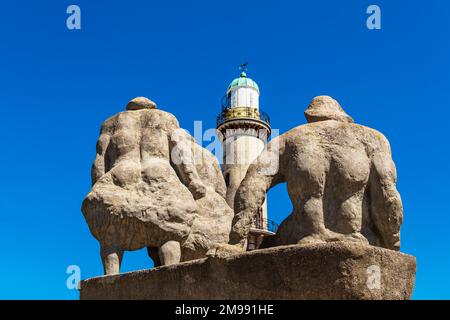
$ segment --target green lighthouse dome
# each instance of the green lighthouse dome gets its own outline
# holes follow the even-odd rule
[[[259,88],[256,82],[250,78],[248,78],[245,72],[242,72],[240,76],[232,81],[228,87],[227,91],[229,92],[232,89],[236,87],[249,87],[254,89],[258,91],[259,94]]]

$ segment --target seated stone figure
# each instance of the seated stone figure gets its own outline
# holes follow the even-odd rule
[[[153,102],[145,98],[136,98],[128,103],[127,110],[108,119],[103,123],[97,145],[97,155],[92,168],[92,189],[83,202],[82,211],[93,236],[100,242],[102,260],[105,274],[119,273],[124,250],[135,250],[146,247],[155,266],[166,265],[203,257],[207,251],[220,243],[228,241],[233,211],[225,202],[225,184],[217,161],[210,152],[196,144],[191,136],[179,128],[178,120],[171,114],[157,109]]]
[[[386,138],[377,131],[354,123],[335,100],[327,96],[315,97],[305,113],[308,123],[297,127],[272,140],[261,154],[249,168],[245,178],[237,192],[235,200],[235,215],[229,244],[239,245],[227,249],[233,250],[243,246],[254,216],[264,200],[267,191],[278,183],[287,182],[287,190],[293,205],[293,212],[281,223],[271,245],[306,244],[335,241],[356,241],[399,251],[400,241],[400,228],[403,216],[402,203],[396,188],[396,169],[391,157],[390,147]],[[266,170],[276,164],[277,170]]]

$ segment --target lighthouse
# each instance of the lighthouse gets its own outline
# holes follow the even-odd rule
[[[264,148],[265,144],[271,133],[270,120],[269,116],[259,108],[259,103],[260,91],[256,82],[248,77],[243,67],[241,65],[242,72],[239,77],[233,80],[228,87],[225,95],[222,100],[222,104],[221,111],[217,118],[217,130],[222,143],[223,155],[223,162],[222,169],[227,188],[226,201],[234,209],[234,200],[236,192],[238,188],[245,176],[249,166],[260,154]],[[267,199],[259,209],[255,218],[247,240],[247,250],[253,250],[258,248],[262,241],[264,236],[274,235],[276,225],[267,219]]]

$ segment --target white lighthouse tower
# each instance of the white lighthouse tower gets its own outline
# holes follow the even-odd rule
[[[223,152],[223,164],[222,169],[227,187],[227,203],[234,209],[234,200],[236,192],[241,182],[244,178],[250,164],[257,158],[264,148],[265,142],[268,138],[271,132],[270,121],[268,115],[259,108],[259,99],[260,93],[258,85],[251,79],[243,71],[238,78],[234,79],[228,87],[227,92],[222,101],[222,110],[217,119],[217,129],[222,140]],[[247,250],[257,249],[261,243],[264,236],[274,234],[274,229],[275,225],[267,219],[267,204],[266,200],[259,211],[247,240]]]

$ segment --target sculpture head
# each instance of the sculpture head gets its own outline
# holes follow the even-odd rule
[[[329,120],[334,120],[344,122],[354,122],[352,118],[348,115],[345,112],[338,102],[334,99],[329,96],[318,96],[314,98],[304,114],[308,122],[308,123]]]
[[[157,107],[156,103],[145,97],[138,97],[129,101],[126,107],[126,110],[132,110],[151,109],[156,109]]]

